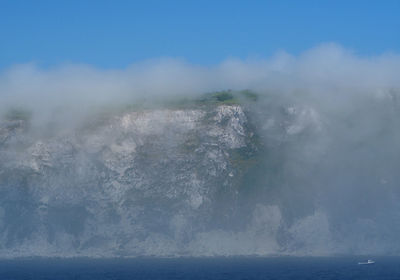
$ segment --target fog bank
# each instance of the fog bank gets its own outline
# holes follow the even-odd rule
[[[88,112],[92,109],[102,105],[134,103],[140,100],[151,100],[152,98],[189,97],[208,92],[230,89],[235,90],[249,89],[262,93],[267,92],[277,94],[289,93],[296,96],[296,91],[306,92],[321,100],[325,100],[347,103],[348,95],[371,93],[378,95],[387,90],[400,88],[400,80],[398,76],[400,68],[400,56],[396,54],[386,54],[370,57],[362,57],[338,45],[332,44],[324,44],[309,50],[297,56],[291,55],[282,51],[271,57],[264,59],[251,59],[245,60],[229,59],[217,65],[208,67],[193,65],[181,60],[172,58],[158,59],[133,64],[125,69],[104,70],[85,65],[70,64],[44,69],[32,64],[15,65],[3,71],[0,76],[0,109],[2,113],[11,107],[22,107],[31,110],[37,119],[53,118],[55,114],[63,112],[71,117]]]
[[[46,69],[30,64],[14,66],[0,74],[0,256],[93,256],[100,257],[153,255],[162,256],[267,255],[400,254],[398,238],[400,234],[400,171],[400,78],[400,56],[394,53],[364,58],[336,44],[325,44],[295,56],[282,52],[266,59],[228,60],[211,67],[198,66],[174,59],[160,59],[134,64],[123,70],[104,70],[85,65],[67,65]],[[193,103],[186,107],[162,106],[173,100],[200,99],[207,93],[229,89],[220,101]],[[248,100],[234,99],[245,89],[254,92]]]

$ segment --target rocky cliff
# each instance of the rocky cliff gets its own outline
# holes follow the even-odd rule
[[[364,109],[357,118],[343,117],[346,121],[335,123],[337,117],[329,119],[329,114],[320,114],[323,108],[280,102],[248,105],[225,101],[222,97],[221,102],[178,108],[159,108],[127,110],[89,119],[76,126],[63,129],[48,124],[45,129],[36,125],[23,116],[4,117],[0,123],[0,257],[38,256],[89,256],[93,257],[146,256],[268,255],[273,254],[320,255],[340,253],[360,254],[367,253],[397,253],[399,248],[392,245],[400,229],[398,206],[394,198],[398,196],[397,179],[394,167],[397,160],[395,121],[397,111]],[[379,133],[369,129],[368,142],[363,123],[368,114],[379,120]],[[367,156],[372,151],[381,160],[379,167]],[[383,138],[389,150],[379,150],[378,145]],[[380,106],[386,109],[389,103]]]
[[[0,130],[0,222],[1,236],[0,251],[2,255],[82,255],[86,256],[145,255],[170,255],[191,253],[194,249],[200,253],[207,253],[200,243],[194,248],[192,242],[198,233],[226,227],[235,211],[240,179],[244,171],[243,165],[256,156],[257,148],[254,134],[248,126],[248,120],[240,105],[221,105],[211,108],[142,110],[115,115],[100,123],[89,123],[85,126],[67,132],[50,135],[33,132],[26,120],[3,120]]]

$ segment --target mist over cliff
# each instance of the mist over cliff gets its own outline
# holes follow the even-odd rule
[[[0,257],[35,256],[92,256],[99,257],[152,255],[157,256],[264,255],[400,254],[400,246],[396,239],[400,233],[399,173],[400,159],[400,78],[400,57],[394,53],[371,57],[361,57],[337,45],[327,44],[295,56],[282,52],[271,58],[242,61],[231,59],[213,67],[194,66],[175,59],[165,59],[137,64],[123,70],[102,70],[83,65],[68,65],[53,69],[41,69],[32,64],[16,66],[0,74]]]

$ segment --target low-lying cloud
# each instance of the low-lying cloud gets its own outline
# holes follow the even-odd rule
[[[172,58],[151,60],[134,64],[124,69],[105,70],[95,68],[89,65],[68,64],[48,69],[43,69],[32,63],[11,66],[0,75],[0,109],[2,114],[11,107],[22,107],[31,110],[38,119],[50,117],[63,108],[72,115],[89,110],[94,107],[108,104],[133,103],[140,99],[160,98],[200,94],[206,92],[228,89],[236,90],[251,89],[260,92],[292,93],[298,91],[316,93],[318,98],[332,98],[331,92],[335,97],[345,94],[368,91],[379,92],[400,87],[400,80],[397,75],[400,71],[400,54],[384,54],[375,56],[363,57],[336,44],[324,44],[296,56],[281,51],[268,59],[229,59],[217,65],[209,67],[188,64],[184,61]]]
[[[121,70],[97,69],[87,65],[65,65],[49,69],[42,69],[33,64],[16,65],[0,74],[0,118],[12,108],[30,109],[35,123],[52,128],[55,138],[46,130],[26,129],[18,135],[18,125],[6,124],[3,134],[2,157],[0,172],[0,185],[4,194],[0,207],[0,227],[9,229],[5,240],[12,240],[24,255],[45,255],[54,248],[56,255],[76,254],[75,248],[94,248],[100,252],[108,250],[114,254],[116,238],[127,235],[121,242],[126,254],[172,255],[185,248],[187,255],[288,254],[400,254],[397,240],[400,233],[399,183],[400,133],[398,123],[400,115],[400,54],[386,54],[364,57],[335,44],[324,44],[296,56],[281,52],[267,59],[230,59],[211,67],[192,65],[178,59],[158,59],[135,64]],[[161,130],[150,137],[141,136],[138,131],[99,125],[99,131],[74,131],[65,137],[57,133],[70,125],[80,124],[86,115],[101,107],[181,97],[195,97],[203,93],[227,89],[237,90],[250,89],[258,93],[260,98],[249,106],[243,106],[245,113],[240,117],[232,117],[236,121],[220,131],[223,139],[226,131],[236,132],[235,127],[240,126],[237,135],[244,134],[240,123],[248,125],[257,137],[251,145],[230,151],[233,155],[227,156],[226,148],[210,145],[202,130],[213,126],[208,122],[197,127],[197,134],[192,131],[183,149],[176,130],[167,135]],[[216,162],[219,154],[224,167],[236,156],[255,156],[249,160],[238,160],[242,167],[207,173],[208,162]],[[188,211],[183,203],[173,204],[165,190],[170,188],[179,194],[184,189],[184,198],[192,194],[197,209]],[[224,188],[219,182],[214,185],[200,185],[202,178],[224,175],[224,171],[236,183]],[[213,188],[220,190],[204,214],[198,208]],[[110,231],[110,239],[102,239],[95,235],[104,231],[101,226]],[[241,168],[247,173],[242,182],[234,177]],[[164,113],[143,122],[159,121],[163,125]],[[32,220],[38,230],[34,232],[25,225]],[[159,213],[172,218],[169,224],[160,219]],[[138,199],[153,189],[160,190],[149,197]],[[24,215],[37,210],[36,220]],[[32,251],[27,252],[24,244],[32,242]],[[166,178],[176,176],[170,183],[163,185]],[[160,207],[159,197],[168,198]],[[216,215],[211,222],[209,209]],[[102,204],[114,199],[119,203]],[[232,193],[237,183],[239,192]],[[1,247],[7,255],[9,247]],[[154,126],[148,125],[147,130],[154,130]],[[199,190],[207,193],[203,198]],[[31,236],[31,240],[19,236]]]

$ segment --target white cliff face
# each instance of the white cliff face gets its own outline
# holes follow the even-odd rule
[[[228,217],[229,213],[218,209],[220,186],[226,186],[226,196],[234,203],[237,193],[231,155],[235,149],[246,147],[251,150],[251,134],[246,127],[247,119],[241,107],[222,105],[212,108],[179,110],[163,109],[132,112],[112,117],[104,123],[85,130],[80,129],[68,135],[45,137],[28,137],[18,125],[12,130],[3,125],[0,132],[3,142],[0,151],[2,157],[0,182],[3,196],[0,200],[1,209],[0,216],[0,255],[97,255],[148,255],[188,254],[188,245],[196,232],[206,230],[211,226],[215,215]],[[10,137],[12,133],[21,133],[14,138]]]
[[[397,119],[392,121],[394,109],[370,116],[370,110],[362,116],[378,125],[377,133],[367,125],[359,126],[361,118],[351,114],[348,122],[333,120],[310,105],[261,104],[261,109],[244,105],[222,105],[218,102],[184,109],[152,109],[115,114],[82,123],[80,127],[58,131],[51,128],[38,130],[25,120],[0,120],[0,257],[43,256],[89,256],[93,257],[144,256],[276,255],[383,254],[400,252],[396,242],[400,228],[398,221],[400,210],[398,204],[398,146]],[[380,158],[378,167],[370,157]],[[381,142],[391,149],[380,149]]]
[[[244,126],[247,121],[246,117],[241,107],[237,105],[233,106],[218,106],[216,116],[212,119],[219,125],[214,127],[209,131],[209,135],[220,138],[225,145],[232,149],[244,147],[246,145],[245,140],[245,133]]]

